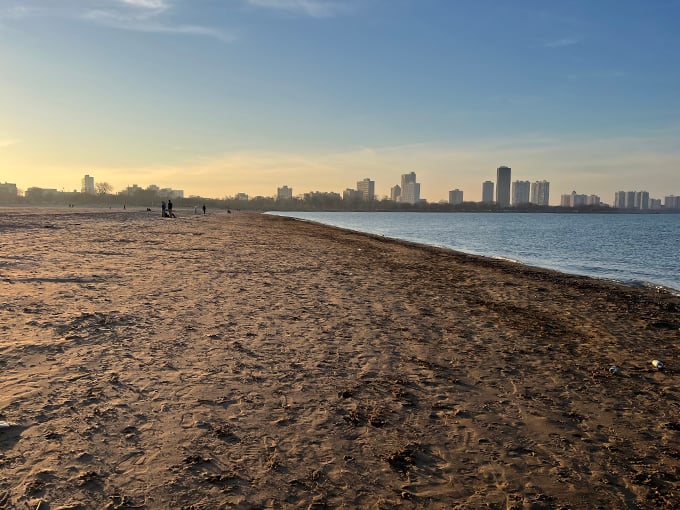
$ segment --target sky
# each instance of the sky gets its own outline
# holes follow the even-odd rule
[[[680,0],[0,0],[0,182],[16,183],[23,190],[33,186],[73,191],[86,173],[119,191],[133,184],[185,190],[185,195],[221,198],[243,193],[274,197],[277,188],[287,184],[296,195],[311,191],[343,191],[367,177],[375,181],[376,195],[385,197],[403,173],[416,172],[422,197],[432,202],[448,200],[448,190],[463,189],[465,200],[481,200],[482,181],[495,179],[497,166],[511,166],[513,180],[550,180],[552,205],[565,193],[597,194],[610,204],[615,191],[646,190],[657,199],[680,191]]]

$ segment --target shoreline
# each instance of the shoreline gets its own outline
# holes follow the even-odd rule
[[[295,216],[287,216],[294,213],[270,211],[263,214],[294,218],[303,221],[309,221],[320,225],[347,230],[351,232],[362,233],[369,235],[374,235],[414,244],[416,246],[430,246],[453,251],[459,253],[488,258],[494,260],[501,260],[530,267],[544,269],[574,276],[582,276],[602,281],[615,283],[638,288],[645,288],[657,291],[670,293],[676,296],[680,296],[680,283],[675,287],[648,280],[634,279],[627,279],[611,277],[602,277],[594,274],[590,274],[586,271],[576,272],[570,272],[557,267],[544,266],[527,262],[510,257],[512,256],[496,255],[488,253],[477,253],[450,246],[424,241],[414,241],[397,237],[369,232],[342,226],[334,225],[315,219],[311,219]]]
[[[0,322],[3,334],[0,343],[0,419],[13,425],[0,430],[0,506],[19,508],[319,508],[323,507],[424,508],[672,508],[680,494],[680,298],[672,295],[279,216],[250,213],[189,215],[167,220],[151,212],[61,214],[0,217]],[[666,363],[662,371],[650,364],[655,358]]]

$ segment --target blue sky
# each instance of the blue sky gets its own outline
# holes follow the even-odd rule
[[[467,200],[481,199],[481,181],[494,178],[497,165],[512,166],[514,179],[551,181],[551,203],[558,203],[561,192],[596,193],[609,203],[617,190],[648,190],[655,197],[680,193],[680,0],[633,1],[277,0],[0,0],[0,181],[16,182],[22,189],[33,186],[75,190],[85,172],[119,190],[134,183],[184,189],[187,194],[221,197],[242,193],[270,196],[285,183],[297,193],[316,190],[341,192],[367,176],[375,180],[378,195],[387,195],[402,173],[416,171],[424,197],[433,202],[447,198],[449,189],[463,189]]]

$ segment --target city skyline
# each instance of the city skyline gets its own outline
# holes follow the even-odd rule
[[[680,17],[678,2],[588,1],[549,4],[526,0],[505,4],[363,0],[247,0],[191,2],[187,0],[6,0],[0,7],[0,56],[3,60],[0,129],[0,181],[16,182],[22,190],[36,185],[70,191],[86,172],[105,176],[116,190],[137,182],[169,183],[198,195],[220,197],[242,192],[267,196],[283,182],[301,191],[346,189],[350,173],[355,180],[371,175],[377,196],[389,196],[395,176],[415,169],[422,183],[421,197],[431,202],[446,200],[449,190],[464,189],[466,201],[481,201],[481,182],[492,179],[499,162],[506,162],[517,180],[545,179],[551,183],[551,204],[576,187],[610,202],[616,190],[643,188],[657,198],[679,187],[680,86],[680,40],[673,22]]]
[[[650,195],[648,191],[616,191],[611,204],[595,194],[579,194],[573,189],[571,193],[560,195],[559,204],[550,204],[550,183],[545,180],[531,182],[519,180],[511,181],[511,169],[501,165],[497,170],[497,181],[502,183],[499,187],[492,181],[483,181],[482,186],[482,199],[478,201],[463,199],[464,191],[457,188],[448,192],[448,200],[441,200],[437,202],[458,205],[465,203],[478,203],[499,204],[494,195],[494,188],[508,188],[508,196],[500,207],[522,207],[528,205],[543,206],[558,205],[562,207],[603,206],[621,209],[652,210],[669,209],[680,209],[680,196],[666,193],[661,197],[656,198]],[[374,194],[375,182],[368,177],[356,182],[356,188],[346,188],[342,194],[331,190],[322,190],[308,191],[294,195],[293,189],[287,185],[279,186],[274,194],[253,196],[245,192],[239,192],[221,199],[248,200],[252,198],[270,198],[278,200],[303,199],[312,195],[335,195],[345,201],[368,202],[378,200],[387,200],[414,205],[429,202],[420,197],[420,185],[417,181],[417,175],[414,171],[401,175],[401,185],[397,184],[390,189],[390,196],[379,197]],[[87,174],[81,180],[81,190],[74,189],[73,193],[88,195],[101,194],[124,197],[147,191],[153,191],[158,197],[177,198],[216,198],[190,194],[186,197],[184,191],[171,188],[162,188],[154,183],[145,187],[134,184],[120,190],[114,190],[110,184],[104,181],[96,182],[94,177]],[[58,189],[39,187],[31,187],[24,193],[27,198],[30,194],[33,198],[47,194],[59,193]],[[0,194],[7,198],[19,195],[19,190],[15,183],[0,183]]]

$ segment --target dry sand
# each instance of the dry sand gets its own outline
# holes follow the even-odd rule
[[[181,210],[179,219],[161,219],[159,213],[62,210],[0,210],[0,419],[12,425],[0,430],[0,508],[36,509],[133,508],[163,509],[270,508],[671,508],[680,501],[680,297],[379,238],[283,218],[244,213],[196,215]],[[656,357],[667,364],[660,372],[649,363]],[[608,373],[612,363],[621,367],[618,376]]]

